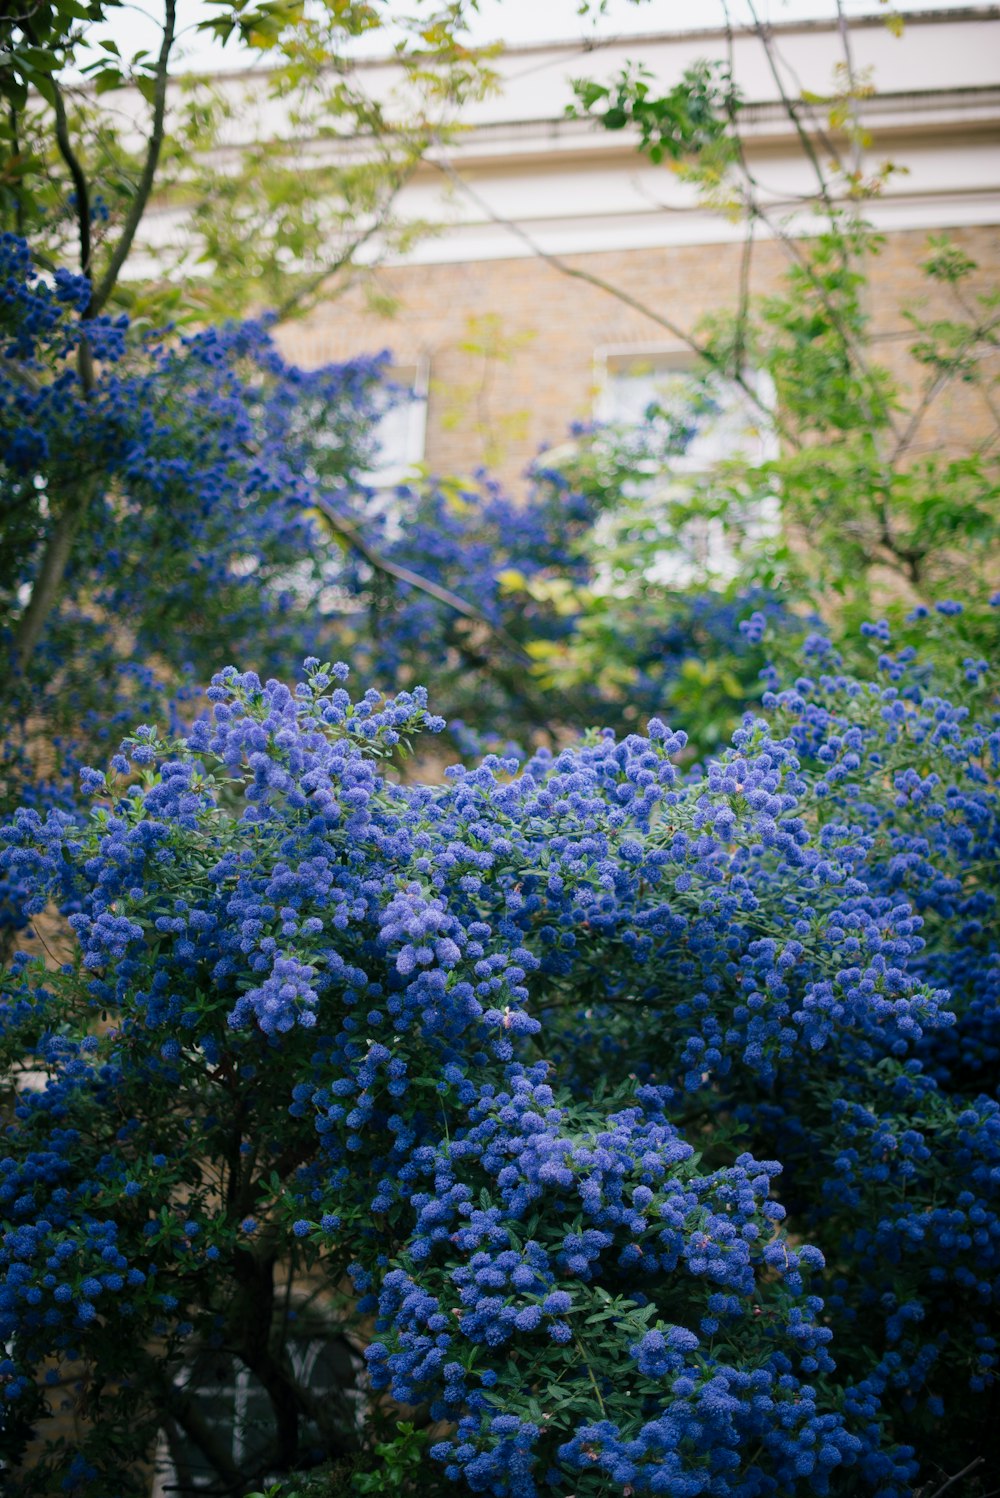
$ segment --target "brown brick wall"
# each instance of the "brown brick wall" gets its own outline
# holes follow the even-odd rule
[[[390,347],[400,365],[428,359],[432,373],[425,460],[438,472],[466,473],[490,457],[497,476],[513,485],[541,444],[563,441],[569,422],[592,414],[595,351],[604,345],[672,345],[670,334],[602,289],[568,276],[540,259],[520,258],[474,263],[397,267],[377,271],[376,286],[399,304],[393,317],[372,311],[360,290],[316,309],[304,322],[284,328],[280,340],[291,357],[308,366]],[[569,263],[610,282],[687,329],[712,309],[736,304],[741,252],[740,245],[710,245],[597,253],[571,257]],[[926,294],[929,286],[919,269],[929,238],[923,231],[891,235],[874,265],[870,304],[876,329],[885,338],[885,359],[902,379],[910,379],[900,306]],[[924,431],[929,444],[962,444],[980,432],[988,416],[979,396],[963,387],[937,405]],[[1000,227],[953,230],[951,237],[980,263],[982,280],[996,286],[1000,269]],[[754,251],[753,291],[774,289],[785,263],[785,250],[766,241]],[[466,343],[497,344],[500,357],[488,357],[460,346]],[[944,314],[946,297],[940,291],[929,305]],[[470,322],[479,319],[479,335],[470,337]]]

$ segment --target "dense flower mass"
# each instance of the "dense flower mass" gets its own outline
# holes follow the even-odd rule
[[[422,691],[350,694],[346,667],[310,660],[296,688],[228,668],[212,681],[209,710],[181,740],[138,728],[105,770],[84,770],[90,816],[26,805],[2,832],[2,870],[44,922],[68,921],[61,966],[22,955],[9,968],[0,1013],[9,1120],[0,1172],[0,1364],[9,1463],[53,1405],[45,1381],[84,1380],[91,1420],[74,1455],[56,1445],[12,1477],[17,1492],[123,1493],[164,1418],[196,1431],[183,1396],[184,1371],[212,1348],[241,1360],[273,1398],[274,1443],[248,1478],[295,1465],[314,1407],[267,1335],[289,1306],[276,1280],[325,1275],[333,1317],[347,1282],[366,1333],[369,1385],[439,1421],[429,1458],[447,1488],[496,1495],[907,1495],[924,1475],[977,1456],[996,1373],[995,1304],[1000,1276],[1000,1113],[995,1099],[997,768],[1000,740],[982,673],[959,672],[960,702],[878,631],[870,679],[851,678],[821,636],[808,641],[803,675],[786,687],[772,671],[764,703],[717,760],[692,768],[682,736],[653,719],[644,735],[592,734],[562,750],[457,767],[440,784],[400,781],[386,768],[413,734],[442,730]],[[354,1426],[324,1434],[337,1452]]]
[[[192,334],[130,327],[126,317],[86,319],[86,278],[42,271],[22,238],[0,233],[0,641],[16,658],[25,602],[58,540],[66,549],[65,572],[24,670],[5,680],[3,816],[26,800],[70,806],[80,763],[103,762],[136,722],[159,722],[176,732],[191,719],[191,700],[223,659],[240,659],[266,678],[306,655],[347,654],[367,677],[409,686],[426,680],[449,719],[450,743],[475,757],[483,741],[534,743],[551,707],[525,664],[576,639],[599,568],[593,538],[608,497],[571,482],[542,459],[523,498],[515,500],[482,474],[460,482],[417,477],[387,489],[378,474],[380,418],[408,393],[395,385],[387,354],[304,371],[282,358],[266,321],[224,326]],[[729,648],[727,702],[753,686],[760,651],[734,632],[744,601],[699,596],[662,608],[638,630],[626,718],[631,727],[659,708],[694,657]],[[560,690],[560,722],[625,722],[616,686],[590,679]],[[0,891],[0,923],[9,924],[18,894]],[[773,600],[753,597],[772,618],[781,612]]]
[[[848,666],[819,629],[786,669],[800,623],[763,591],[684,597],[652,585],[631,606],[600,592],[602,515],[696,434],[697,413],[649,420],[625,448],[586,432],[574,473],[542,456],[520,506],[489,480],[377,486],[375,423],[394,398],[384,357],[306,372],[287,364],[259,322],[183,336],[88,316],[85,278],[40,272],[23,240],[0,234],[0,611],[20,665],[7,690],[0,840],[0,927],[26,933],[0,984],[0,1465],[13,1493],[101,1498],[139,1492],[160,1431],[183,1434],[217,1490],[244,1491],[324,1457],[368,1459],[357,1413],[414,1405],[430,1424],[424,1487],[514,1498],[858,1496],[900,1498],[979,1457],[998,1389],[1000,960],[996,895],[998,719],[982,638],[953,598],[913,611],[928,650],[895,647],[887,620],[865,623]],[[270,1416],[221,1444],[198,1416],[198,1391],[234,1369]],[[299,1356],[303,1340],[349,1327],[360,1384],[318,1397]],[[446,735],[467,761],[433,780],[400,776],[418,734]],[[58,537],[66,571],[32,651],[19,635]],[[352,690],[340,653],[397,694]],[[268,675],[310,651],[294,688]],[[725,747],[734,702],[757,702]],[[560,689],[560,721],[539,695],[546,679]],[[678,702],[695,738],[661,721]],[[605,672],[606,632],[629,637]],[[566,721],[614,723],[570,740]],[[415,685],[433,661],[435,692]]]

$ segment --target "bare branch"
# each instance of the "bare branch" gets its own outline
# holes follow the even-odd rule
[[[46,544],[39,572],[33,584],[29,601],[18,622],[15,634],[15,660],[17,669],[23,673],[33,655],[46,620],[56,601],[81,522],[96,492],[96,483],[85,479],[80,481],[62,508]]]
[[[862,162],[861,125],[857,93],[856,77],[849,28],[842,0],[836,0],[838,28],[842,46],[850,96],[850,109],[852,120],[852,163],[855,177],[860,178]]]
[[[932,403],[953,378],[952,371],[939,371],[935,378],[929,381],[918,404],[915,408],[888,461],[889,468],[893,468],[912,446],[922,421]],[[1000,324],[1000,317],[982,326],[973,326],[951,356],[953,361],[957,361],[979,341],[991,341],[992,330]],[[981,392],[995,420],[1000,421],[1000,410],[996,409],[987,390],[981,387]]]
[[[15,662],[17,670],[23,674],[34,652],[49,614],[56,601],[80,525],[97,488],[92,480],[84,478],[76,486],[60,510],[46,543],[38,575],[33,584],[29,600],[15,630]],[[85,174],[70,138],[62,90],[52,79],[57,144],[74,185],[80,246],[81,273],[90,280],[92,244],[91,240],[89,190]],[[77,350],[77,370],[84,396],[89,398],[95,387],[96,380],[90,345],[85,337],[81,337]]]
[[[275,317],[280,322],[305,309],[310,299],[321,290],[327,281],[353,262],[357,253],[379,233],[387,222],[393,205],[400,192],[415,170],[414,162],[396,180],[389,195],[368,228],[345,250],[326,266],[317,272],[302,286],[290,294],[275,310]]]
[[[430,163],[445,175],[480,208],[492,222],[504,228],[521,240],[534,255],[564,275],[584,282],[608,294],[667,331],[718,373],[733,380],[756,408],[773,424],[776,414],[761,398],[746,379],[742,371],[731,369],[726,362],[676,323],[626,291],[601,277],[571,264],[560,256],[545,250],[523,226],[500,215],[467,183],[446,159],[429,158]],[[798,446],[793,437],[788,439]]]
[[[3,375],[10,378],[33,394],[37,394],[42,388],[40,383],[26,368],[5,353],[0,356],[3,361],[0,366]]]
[[[209,1464],[224,1487],[223,1491],[236,1494],[246,1489],[245,1476],[233,1460],[227,1445],[200,1413],[191,1394],[165,1382],[161,1387],[161,1401],[170,1421],[180,1428]]]
[[[983,1464],[984,1458],[979,1456],[966,1465],[963,1469],[950,1478],[932,1494],[928,1495],[928,1498],[939,1498],[957,1482]]]
[[[794,238],[761,204],[759,183],[749,164],[732,113],[730,120],[740,170],[750,189],[747,208],[782,245],[809,281],[880,410],[881,416],[897,441],[901,438],[897,425],[879,390],[864,353],[852,331],[844,321],[809,261]],[[821,196],[832,221],[836,211],[820,164],[794,104],[785,90],[772,54],[769,36],[754,12],[756,27],[785,107],[812,162],[820,184]],[[733,56],[733,31],[727,6],[723,3],[731,67]],[[877,424],[872,400],[864,396],[865,413],[873,430]]]
[[[800,116],[798,105],[788,93],[776,62],[771,36],[771,27],[760,20],[753,0],[746,0],[754,23],[754,29],[763,47],[770,72],[777,88],[783,106],[797,133],[800,143],[814,170],[820,195],[831,217],[835,210],[828,183],[811,138]]]
[[[750,280],[754,241],[756,214],[751,206],[748,216],[747,231],[742,250],[739,284],[739,298],[736,317],[733,360],[735,368],[742,369],[745,361],[746,347],[746,336],[749,312]]]
[[[164,137],[164,127],[170,54],[174,40],[176,16],[176,0],[165,0],[163,37],[156,64],[151,125],[143,168],[117,244],[106,269],[92,296],[87,316],[95,316],[104,306],[113,292],[122,268],[129,253],[152,190]]]
[[[20,157],[19,120],[18,112],[12,102],[9,107],[9,117],[13,155],[16,159]],[[21,193],[15,193],[14,198],[14,210],[15,232],[23,236],[24,232],[24,205]]]
[[[67,497],[49,535],[27,606],[18,622],[15,637],[15,661],[18,672],[25,672],[49,615],[56,602],[79,529],[98,488],[91,478],[80,481]],[[164,133],[168,63],[174,35],[175,0],[166,0],[164,32],[157,64],[152,126],[143,170],[118,243],[99,285],[93,290],[84,318],[95,317],[111,294],[128,253],[152,189]],[[71,142],[62,91],[53,79],[57,145],[73,179],[80,244],[81,272],[90,279],[92,251],[89,192],[86,176]],[[84,396],[89,398],[95,387],[95,374],[90,344],[82,337],[77,350],[77,368]]]
[[[450,590],[411,570],[384,557],[371,546],[353,524],[340,515],[322,497],[315,497],[312,502],[336,534],[341,535],[356,552],[375,570],[426,594],[461,616],[481,624],[524,664],[530,664],[530,658],[516,641],[501,627],[496,625],[481,611]]]
[[[59,151],[70,173],[74,188],[80,250],[80,272],[89,279],[91,275],[91,257],[92,251],[90,217],[89,188],[83,168],[70,140],[65,106],[61,89],[53,77],[52,82],[56,140]]]

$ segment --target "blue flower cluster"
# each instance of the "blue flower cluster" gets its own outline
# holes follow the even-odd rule
[[[366,1351],[373,1383],[405,1403],[429,1402],[432,1418],[456,1422],[454,1434],[431,1449],[450,1480],[462,1479],[471,1490],[529,1497],[573,1482],[596,1494],[608,1480],[639,1493],[760,1493],[765,1473],[790,1491],[810,1477],[809,1490],[822,1493],[844,1468],[880,1466],[869,1431],[853,1432],[843,1414],[824,1408],[809,1380],[832,1371],[829,1330],[817,1322],[822,1302],[805,1292],[803,1277],[824,1263],[816,1249],[791,1247],[778,1230],[784,1211],[769,1195],[778,1165],[742,1156],[730,1167],[699,1175],[691,1148],[662,1114],[666,1097],[647,1087],[640,1104],[587,1125],[555,1098],[543,1064],[509,1071],[508,1090],[478,1099],[461,1134],[419,1160],[427,1188],[410,1197],[418,1216],[404,1265],[385,1274],[378,1309],[391,1343],[375,1340]],[[656,1286],[673,1282],[672,1301],[695,1327],[661,1323]],[[591,1384],[590,1411],[559,1393],[581,1376]],[[752,1368],[740,1365],[735,1349],[756,1345]],[[748,1472],[746,1448],[760,1446]]]
[[[212,329],[185,338],[170,328],[144,332],[121,317],[88,319],[86,278],[42,273],[22,238],[0,237],[0,346],[0,493],[6,518],[0,558],[0,638],[10,641],[63,507],[82,490],[87,524],[77,526],[60,594],[22,681],[8,685],[9,758],[24,754],[30,724],[46,721],[60,797],[82,762],[102,759],[136,720],[187,723],[191,698],[224,658],[243,659],[264,676],[311,652],[329,658],[349,650],[357,667],[378,680],[419,681],[432,666],[438,703],[451,718],[503,722],[510,739],[533,743],[548,704],[517,659],[517,648],[558,648],[576,639],[596,565],[590,541],[606,498],[541,460],[530,474],[527,495],[512,498],[482,473],[463,486],[421,479],[386,495],[371,488],[379,417],[403,394],[392,385],[386,354],[305,372],[283,361],[263,322]],[[626,705],[619,690],[588,677],[563,690],[563,719],[633,726],[670,700],[693,660],[726,648],[738,695],[753,693],[758,650],[735,636],[738,614],[753,603],[773,622],[783,613],[777,601],[755,593],[735,600],[709,595],[670,601],[660,596],[635,634],[636,660]],[[372,553],[468,600],[480,613],[473,621],[427,592],[370,565]],[[85,343],[93,366],[93,389],[83,389],[77,359]],[[5,800],[5,815],[32,789],[27,770]],[[363,536],[368,556],[348,546],[339,527]]]
[[[305,372],[282,360],[264,322],[235,325],[183,337],[170,329],[144,333],[121,317],[87,318],[90,287],[85,277],[41,272],[24,241],[7,233],[0,240],[0,504],[5,518],[0,561],[0,639],[9,647],[54,529],[67,507],[82,506],[61,588],[27,668],[4,683],[4,815],[29,796],[67,805],[81,763],[105,757],[136,721],[190,722],[190,700],[216,667],[220,650],[267,668],[327,647],[356,609],[359,576],[317,514],[317,499],[356,522],[372,501],[359,476],[371,464],[377,417],[395,398],[385,383],[386,355]],[[37,785],[39,724],[43,724],[50,786]],[[78,363],[85,345],[92,372],[85,387]],[[9,920],[15,890],[0,915]]]
[[[842,821],[864,853],[863,875],[869,900],[889,905],[905,899],[921,937],[906,963],[912,974],[948,991],[955,1024],[925,1035],[906,1052],[855,1033],[841,1038],[837,1069],[810,1065],[786,1080],[780,1098],[742,1095],[736,1106],[752,1131],[762,1130],[795,1181],[801,1226],[853,1268],[831,1278],[828,1308],[842,1360],[882,1386],[881,1400],[933,1450],[966,1449],[951,1434],[963,1419],[956,1390],[977,1395],[996,1386],[995,1308],[1000,1291],[1000,1219],[997,1198],[1000,1137],[998,1110],[997,857],[1000,846],[996,773],[1000,752],[998,727],[983,694],[984,685],[956,652],[956,693],[941,694],[924,662],[909,649],[892,653],[885,624],[872,634],[879,648],[873,681],[849,678],[827,642],[815,641],[811,654],[822,670],[764,701],[794,743],[826,819]],[[953,618],[961,609],[950,603],[939,612]]]
[[[511,1498],[611,1490],[730,1497],[853,1492],[906,1498],[925,1460],[959,1466],[979,1453],[982,1399],[995,1386],[995,1299],[1000,1288],[1000,1112],[986,1092],[995,1040],[995,869],[999,735],[938,691],[919,661],[881,651],[869,681],[844,672],[819,638],[807,643],[806,671],[786,688],[770,674],[762,716],[748,716],[731,747],[702,770],[687,762],[684,737],[654,719],[645,732],[401,782],[386,771],[398,746],[442,725],[419,689],[386,700],[314,657],[296,688],[233,668],[209,688],[210,709],[180,742],[141,728],[85,780],[94,812],[87,822],[28,806],[0,834],[5,877],[16,877],[36,914],[60,905],[76,950],[59,970],[19,958],[4,981],[0,1038],[10,1072],[10,1124],[0,1165],[0,1375],[14,1428],[24,1430],[44,1411],[44,1368],[99,1367],[98,1421],[137,1456],[130,1386],[156,1400],[149,1348],[174,1360],[222,1347],[283,1390],[260,1317],[273,1315],[279,1262],[336,1286],[350,1273],[359,1315],[377,1317],[368,1378],[445,1424],[430,1453],[447,1484]],[[72,1475],[73,1492],[96,1495],[109,1479]]]

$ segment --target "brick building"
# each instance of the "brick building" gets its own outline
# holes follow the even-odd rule
[[[684,369],[686,347],[642,311],[567,269],[604,281],[689,330],[706,311],[736,302],[744,228],[700,203],[694,190],[666,166],[654,167],[637,154],[635,139],[565,115],[573,76],[614,77],[628,60],[638,60],[668,89],[696,59],[724,59],[728,41],[718,29],[601,42],[587,52],[571,42],[513,48],[498,61],[498,93],[467,111],[464,131],[425,163],[399,199],[400,213],[440,225],[400,260],[379,265],[374,284],[396,309],[387,316],[359,289],[321,306],[280,335],[288,353],[307,366],[387,346],[421,398],[385,432],[386,468],[394,474],[419,459],[438,471],[466,473],[485,461],[510,484],[542,443],[559,443],[571,421],[629,409],[628,379],[638,369]],[[900,305],[927,290],[918,268],[930,234],[948,232],[995,282],[1000,263],[1000,6],[976,5],[912,14],[897,37],[877,15],[851,23],[853,67],[876,88],[861,110],[872,139],[865,170],[889,157],[902,168],[865,211],[886,238],[872,278],[872,312],[888,356],[905,379]],[[741,117],[747,159],[777,217],[794,212],[796,205],[816,183],[757,36],[738,33],[731,53],[734,76],[746,102]],[[834,20],[778,25],[772,33],[787,93],[827,93],[842,46]],[[944,443],[977,426],[984,414],[971,401],[956,409],[945,400],[927,432]],[[752,289],[765,291],[783,271],[786,251],[762,231],[756,238]],[[386,64],[368,63],[370,88],[377,93]]]

